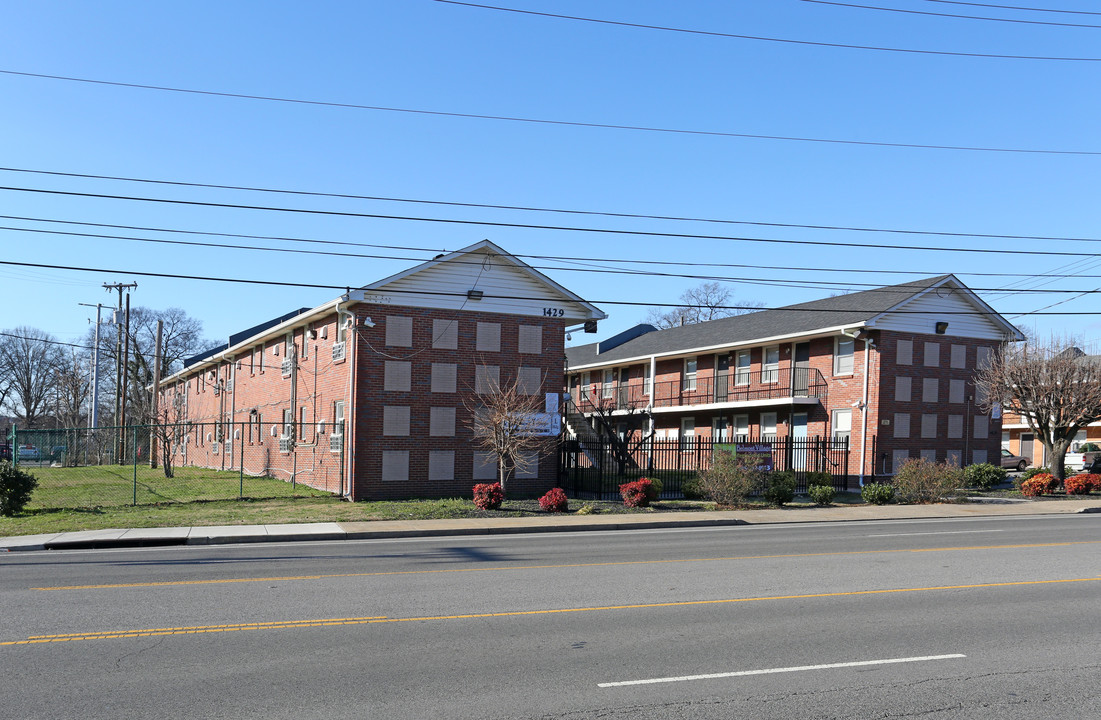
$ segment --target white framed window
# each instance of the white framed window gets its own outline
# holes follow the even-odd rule
[[[685,417],[681,419],[680,439],[681,449],[687,451],[694,449],[695,427],[695,417]]]
[[[779,380],[779,365],[780,349],[778,345],[765,347],[763,351],[762,376],[762,383],[777,383]]]
[[[735,385],[748,385],[750,381],[751,355],[749,350],[739,350],[735,355]]]
[[[848,337],[843,336],[835,338],[833,373],[835,375],[851,375],[854,371],[854,359],[855,339]]]
[[[720,416],[712,419],[712,438],[716,441],[725,442],[729,440],[731,429],[729,423],[728,418]]]
[[[763,412],[760,416],[760,433],[762,439],[775,437],[777,431],[777,412]]]
[[[615,382],[615,377],[616,373],[614,369],[605,369],[603,373],[602,394],[603,399],[612,398],[614,394]]]
[[[696,390],[697,384],[697,358],[693,357],[684,359],[683,376],[683,389],[687,391],[692,391]]]
[[[643,388],[642,393],[645,397],[650,395],[651,379],[651,366],[648,362],[643,365]]]
[[[749,435],[749,417],[747,413],[733,416],[733,426],[732,428],[735,440],[747,440]]]
[[[586,371],[580,374],[579,379],[579,388],[580,398],[584,400],[589,398],[591,381],[591,376],[590,372]]]
[[[849,438],[851,434],[852,422],[852,409],[844,409],[842,410],[836,410],[832,411],[832,426],[831,435],[834,439]]]

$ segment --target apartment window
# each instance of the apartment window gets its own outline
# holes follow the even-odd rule
[[[977,347],[977,367],[981,369],[987,367],[990,363],[992,353],[992,349],[989,347]]]
[[[934,449],[924,449],[920,451],[920,457],[924,460],[930,463],[936,463],[937,457],[936,458],[937,451]]]
[[[896,364],[901,365],[912,365],[913,361],[913,341],[901,339],[897,341],[896,350]]]
[[[344,434],[345,410],[345,405],[344,401],[335,401],[333,404],[333,434]]]
[[[454,451],[429,451],[429,458],[428,479],[431,481],[447,481],[454,480],[454,467],[455,455]]]
[[[432,363],[431,368],[431,392],[436,393],[455,393],[457,385],[457,365],[453,363]]]
[[[643,389],[642,391],[643,395],[649,396],[651,391],[651,383],[652,375],[651,371],[652,369],[650,363],[646,362],[643,366]]]
[[[728,441],[730,433],[730,426],[727,418],[720,416],[712,419],[712,438],[717,441]]]
[[[777,412],[765,412],[760,414],[760,433],[762,439],[775,437],[777,431]]]
[[[688,451],[694,449],[695,433],[695,421],[694,417],[685,417],[681,419],[680,443],[682,451]]]
[[[847,337],[835,337],[835,343],[833,375],[851,375],[854,371],[854,357],[855,339]]]
[[[933,439],[937,437],[937,414],[923,414],[921,417],[921,439]]]
[[[308,358],[308,342],[312,331],[307,328],[303,328],[302,342],[301,347],[301,358],[304,359]]]
[[[776,383],[779,379],[779,345],[765,347],[763,352],[762,383]]]
[[[295,344],[293,332],[289,332],[285,334],[284,343],[284,356],[286,359],[290,359],[294,357],[295,349]]]
[[[496,457],[493,453],[480,451],[473,452],[473,480],[495,480],[498,478]]]
[[[746,350],[739,350],[735,356],[735,383],[738,385],[748,385],[750,381],[751,358],[750,351]]]
[[[432,347],[438,349],[451,349],[453,350],[458,348],[458,320],[442,319],[434,319],[432,331],[433,335],[432,340]]]
[[[385,343],[388,346],[401,347],[412,347],[412,318],[407,316],[386,316]]]
[[[408,436],[410,427],[410,406],[383,406],[383,436]]]
[[[603,372],[602,397],[606,399],[613,397],[615,384],[615,369],[605,369]]]
[[[852,412],[850,408],[843,410],[836,410],[832,411],[832,437],[835,439],[847,439],[851,436],[852,418]]]
[[[956,369],[966,369],[966,363],[967,349],[965,345],[952,344],[950,351],[950,367]]]
[[[411,385],[411,362],[407,361],[386,361],[384,367],[384,391],[406,392],[410,391]]]
[[[987,439],[989,436],[989,418],[985,415],[974,416],[973,425],[974,426],[973,435],[975,439]]]
[[[949,381],[949,403],[956,404],[962,404],[965,400],[965,380],[953,379]]]
[[[500,323],[487,323],[477,322],[476,339],[476,350],[480,352],[500,352],[500,347],[501,327]]]
[[[516,473],[515,477],[519,479],[527,479],[538,478],[539,474],[539,457],[538,452],[522,452],[518,454]]]
[[[409,451],[383,451],[382,456],[381,481],[386,482],[406,482],[409,478]]]
[[[477,365],[475,368],[475,393],[482,395],[493,393],[500,387],[500,370],[499,366],[493,366]]]
[[[685,358],[683,362],[683,389],[687,391],[692,391],[696,390],[697,372],[697,358]]]
[[[456,421],[456,408],[452,407],[432,407],[430,410],[430,424],[429,435],[439,437],[451,437],[455,436]]]
[[[283,433],[284,437],[294,437],[295,433],[295,426],[293,410],[288,408],[283,410]]]
[[[893,417],[893,437],[903,439],[909,438],[910,432],[910,413],[895,413]]]
[[[580,374],[579,379],[579,387],[580,397],[583,401],[589,398],[589,394],[591,382],[591,373],[587,371]]]
[[[960,415],[948,415],[948,425],[947,438],[956,439],[962,438],[964,434],[963,427],[964,416]]]
[[[896,376],[895,381],[895,402],[910,402],[912,398],[912,377]]]
[[[537,355],[542,353],[542,340],[543,330],[542,326],[534,326],[520,325],[518,329],[518,351],[522,354],[535,354]]]
[[[924,365],[927,367],[939,367],[940,363],[940,343],[932,342],[926,342],[924,345]]]
[[[892,473],[897,473],[902,467],[910,459],[908,450],[894,450],[892,453]]]
[[[922,401],[926,403],[934,403],[938,402],[939,388],[939,380],[936,378],[924,378],[923,380]]]
[[[748,414],[742,414],[733,416],[733,425],[732,427],[735,440],[744,440],[748,439],[749,433],[749,418]]]
[[[520,367],[517,372],[517,386],[521,394],[528,395],[534,395],[539,393],[542,385],[542,372],[540,368],[536,367]]]

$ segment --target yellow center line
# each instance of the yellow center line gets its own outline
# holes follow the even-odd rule
[[[298,628],[344,626],[369,624],[514,617],[625,610],[630,610],[777,601],[938,591],[1012,587],[1101,581],[1100,577],[1021,581],[959,585],[848,591],[793,595],[652,603],[483,613],[392,618],[384,616],[283,621],[279,622],[199,626],[172,628],[110,631],[57,635],[31,636],[24,640],[0,642],[0,646],[6,646],[109,639],[230,632],[246,630],[276,630]]]
[[[717,562],[775,559],[782,559],[883,554],[943,552],[1061,547],[1095,544],[1101,544],[1101,541],[1075,541],[1069,542],[971,546],[916,549],[852,551],[781,554],[703,558],[683,558],[673,559],[513,566],[488,568],[484,567],[421,570],[326,574],[252,578],[238,578],[86,585],[39,587],[30,589],[42,591],[119,589],[235,583],[269,582],[408,575],[485,572],[509,572],[526,570],[579,568],[682,563]]]

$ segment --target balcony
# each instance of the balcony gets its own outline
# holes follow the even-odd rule
[[[824,403],[827,396],[827,385],[820,371],[812,368],[797,368],[793,370],[785,368],[777,370],[724,372],[713,376],[687,376],[678,380],[655,382],[653,403],[641,383],[628,385],[595,383],[585,386],[582,393],[576,387],[571,391],[574,401],[581,412],[639,410],[651,406],[655,408],[668,408],[716,405],[736,406],[743,403],[759,404],[763,401],[802,398],[817,399]]]

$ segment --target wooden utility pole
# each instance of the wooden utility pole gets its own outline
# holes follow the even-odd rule
[[[116,290],[119,294],[119,303],[115,315],[116,329],[116,350],[115,354],[116,374],[116,382],[115,387],[116,393],[113,421],[117,428],[116,460],[120,463],[124,462],[125,442],[125,433],[123,429],[125,422],[125,380],[126,376],[125,367],[127,360],[122,353],[123,338],[125,334],[127,354],[129,345],[129,291],[125,296],[125,330],[117,315],[123,311],[123,290],[137,289],[137,282],[127,284],[117,283],[112,284],[108,283],[102,284],[106,291]]]

